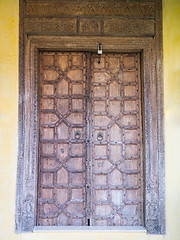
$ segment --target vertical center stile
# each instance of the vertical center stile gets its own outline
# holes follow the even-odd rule
[[[91,206],[91,200],[92,196],[91,191],[92,193],[91,184],[92,169],[91,162],[91,121],[91,117],[90,94],[91,76],[91,54],[89,51],[86,56],[87,58],[86,75],[86,107],[87,111],[86,120],[86,127],[87,125],[86,132],[86,146],[87,151],[86,158],[87,156],[86,167],[86,201],[87,199],[86,206],[86,223],[89,227],[90,226],[91,212],[92,207]]]

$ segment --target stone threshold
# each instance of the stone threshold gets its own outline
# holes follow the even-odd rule
[[[34,233],[47,232],[72,232],[76,231],[85,232],[90,231],[107,232],[128,232],[138,232],[146,233],[146,229],[145,227],[137,226],[120,226],[122,227],[116,226],[107,227],[105,226],[35,226],[33,230]]]

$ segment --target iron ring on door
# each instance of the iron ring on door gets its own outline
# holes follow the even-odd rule
[[[97,139],[98,141],[102,141],[103,139],[103,133],[101,132],[100,131],[97,135]]]
[[[80,139],[81,135],[81,133],[78,129],[76,132],[75,130],[75,139]]]

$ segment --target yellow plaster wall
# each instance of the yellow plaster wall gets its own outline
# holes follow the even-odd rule
[[[164,45],[164,72],[165,94],[165,139],[166,161],[166,216],[167,232],[166,236],[148,235],[144,233],[104,233],[96,232],[47,233],[42,233],[14,234],[14,227],[15,201],[16,178],[17,144],[18,110],[18,9],[18,0],[0,0],[0,240],[55,240],[59,239],[64,240],[70,239],[75,240],[98,240],[104,240],[108,239],[115,240],[180,240],[180,159],[179,155],[180,141],[180,54],[180,0],[163,0],[163,11],[164,15],[163,19]]]
[[[17,157],[17,147],[18,105],[18,0],[0,0],[0,240],[20,239],[20,236],[14,235],[14,218],[15,196],[16,168]]]

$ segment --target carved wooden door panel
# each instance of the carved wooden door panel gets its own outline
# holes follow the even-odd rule
[[[142,165],[141,161],[142,157],[142,138],[141,115],[141,99],[140,76],[140,58],[139,54],[106,54],[101,56],[101,63],[98,64],[98,55],[92,55],[91,70],[91,79],[92,77],[91,88],[91,136],[92,155],[91,153],[92,169],[92,225],[117,226],[122,226],[143,225],[143,202],[142,183],[143,179],[142,172]]]
[[[86,78],[86,61],[85,54],[81,53],[57,53],[41,53],[40,58],[41,65],[40,66],[40,113],[40,124],[39,175],[38,206],[38,212],[37,225],[85,225],[85,211],[86,207],[85,182],[85,161],[86,147],[85,143],[86,113],[86,106],[85,102],[86,92],[85,86]]]
[[[121,226],[143,225],[143,191],[142,148],[141,105],[140,64],[140,54],[102,54],[100,64],[96,54],[52,52],[45,52],[40,54],[40,81],[39,92],[40,100],[39,113],[40,119],[39,124],[40,134],[39,145],[38,208],[37,225],[66,225]]]

